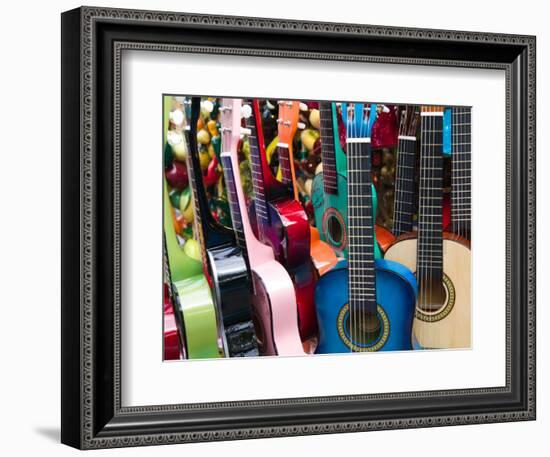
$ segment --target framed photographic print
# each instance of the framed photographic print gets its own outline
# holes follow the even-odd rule
[[[526,420],[535,419],[535,37],[526,36],[82,7],[62,14],[62,442],[80,449]]]

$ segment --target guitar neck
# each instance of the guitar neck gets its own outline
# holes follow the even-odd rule
[[[248,136],[250,151],[251,170],[254,195],[255,209],[257,218],[259,223],[266,225],[270,224],[269,213],[267,205],[268,201],[266,183],[266,172],[268,172],[268,167],[263,137],[261,130],[261,121],[258,103],[255,99],[253,102],[253,115],[246,120],[246,126],[251,132]]]
[[[397,163],[395,187],[394,215],[393,232],[395,236],[412,231],[412,221],[414,210],[414,178],[416,154],[416,137],[400,135],[398,141]]]
[[[233,241],[233,237],[230,231],[214,220],[211,215],[206,192],[203,181],[197,144],[197,124],[200,113],[200,97],[192,97],[191,102],[191,117],[188,128],[186,128],[185,133],[189,153],[188,158],[189,177],[193,195],[195,212],[194,213],[197,228],[204,248],[209,248]]]
[[[230,210],[231,214],[234,234],[237,245],[242,249],[244,253],[248,253],[245,234],[245,227],[243,221],[243,215],[241,212],[241,205],[239,201],[239,193],[237,189],[236,179],[231,156],[230,153],[223,152],[221,156],[221,160],[228,197]]]
[[[323,168],[323,180],[325,193],[336,195],[338,191],[337,184],[337,172],[335,150],[333,114],[332,102],[320,102],[319,106],[320,110],[320,123],[321,145],[321,152]]]
[[[471,219],[471,108],[467,107],[454,107],[451,114],[452,118],[452,196],[451,194],[452,206],[451,219],[453,232],[470,239]]]
[[[349,244],[349,288],[350,302],[353,307],[366,311],[374,316],[377,310],[376,293],[376,283],[374,263],[374,218],[372,202],[371,167],[371,151],[370,138],[348,138],[347,144],[348,162],[348,218]]]
[[[427,279],[441,281],[443,269],[442,205],[443,159],[443,110],[439,111],[423,111],[421,118],[420,182],[419,189],[418,245],[417,250],[417,277],[421,281]]]
[[[279,160],[279,164],[281,169],[282,183],[294,194],[295,180],[294,168],[293,159],[293,155],[291,150],[292,144],[283,143],[279,142],[277,149]]]

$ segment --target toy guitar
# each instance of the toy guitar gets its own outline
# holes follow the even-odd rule
[[[286,185],[290,191],[289,198],[293,198],[301,206],[299,196],[294,163],[293,144],[293,139],[299,124],[300,101],[279,101],[278,135],[279,141],[277,147],[279,157],[282,183]],[[316,228],[309,226],[309,252],[315,266],[320,274],[323,274],[334,266],[338,260],[333,250],[328,244],[321,240],[321,237]]]
[[[413,336],[416,344],[423,348],[465,348],[471,345],[471,290],[470,279],[471,265],[469,243],[458,235],[445,233],[442,229],[442,196],[443,162],[442,150],[443,136],[443,107],[427,106],[421,108],[421,141],[418,233],[401,235],[386,253],[385,258],[399,262],[416,272],[419,290],[413,327]]]
[[[411,271],[397,263],[383,259],[375,260],[374,214],[372,197],[370,132],[372,127],[372,118],[363,104],[348,104],[346,119],[349,192],[348,203],[349,258],[347,267],[337,268],[320,278],[316,291],[316,301],[320,332],[317,353],[366,352],[385,350],[411,350],[411,332],[417,288],[415,278]],[[374,112],[375,106],[370,106],[370,113]]]
[[[315,223],[321,239],[325,241],[338,253],[346,257],[348,252],[347,227],[347,198],[348,194],[347,177],[347,162],[346,155],[342,149],[337,133],[336,104],[331,102],[319,102],[321,143],[322,171],[315,176],[312,187],[312,201],[314,209]]]
[[[467,107],[453,107],[451,115],[452,119],[452,173],[451,212],[451,231],[456,234],[466,239],[470,240],[471,222],[471,108]]]
[[[188,357],[192,359],[199,358],[215,358],[220,357],[220,348],[218,342],[218,319],[215,306],[208,282],[202,270],[202,263],[186,255],[180,247],[176,237],[171,211],[171,207],[166,180],[164,180],[164,232],[170,275],[175,301],[175,308],[181,312],[182,316],[183,328]]]
[[[394,218],[392,231],[395,236],[399,236],[403,233],[411,232],[413,228],[414,196],[415,189],[414,186],[417,141],[416,136],[420,115],[419,107],[413,106],[407,106],[402,110],[399,131],[397,157],[397,163],[395,183]]]
[[[252,116],[246,117],[246,126],[250,131],[249,140],[254,198],[249,207],[250,219],[255,218],[257,222],[257,235],[260,241],[272,247],[276,259],[288,270],[293,281],[297,300],[300,333],[303,342],[317,334],[317,326],[314,302],[315,278],[310,256],[310,228],[307,216],[301,204],[294,199],[289,187],[275,179],[268,168],[261,122],[261,118],[258,100],[253,100],[252,105]],[[280,138],[285,138],[285,130],[291,126],[279,123]],[[288,155],[280,150],[281,165],[283,169],[289,164],[283,159]],[[286,109],[281,106],[280,111]],[[280,142],[278,147],[282,148]]]
[[[186,101],[186,111],[189,127],[186,131],[189,147],[188,161],[190,173],[190,181],[193,192],[195,213],[195,220],[203,258],[203,267],[212,283],[213,296],[219,315],[219,332],[222,338],[225,355],[229,357],[244,356],[257,356],[258,352],[251,312],[251,281],[247,265],[241,248],[237,246],[233,231],[217,222],[212,216],[203,181],[197,145],[197,123],[200,115],[201,103],[200,97],[194,97]]]
[[[252,309],[260,355],[303,355],[304,351],[299,331],[297,306],[295,293],[291,278],[283,266],[276,261],[272,248],[261,243],[254,235],[248,218],[246,203],[240,177],[237,148],[241,135],[241,99],[223,99],[221,108],[222,140],[222,151],[221,158],[236,241],[246,254],[250,266],[254,292]]]

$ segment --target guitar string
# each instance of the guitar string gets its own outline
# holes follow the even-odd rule
[[[355,259],[355,249],[353,248],[349,252],[350,258],[350,276],[352,278],[352,284],[349,285],[350,289],[349,311],[350,333],[351,340],[355,342],[355,297],[353,291],[353,279],[355,279],[355,275],[353,270]],[[355,240],[355,210],[354,199],[355,197],[353,187],[352,188],[351,198],[347,200],[351,202],[350,215],[351,219],[350,220],[351,235]],[[348,130],[347,135],[348,141],[353,137],[353,106],[350,102],[348,109]],[[355,181],[355,148],[352,142],[347,144],[350,148],[351,168],[353,175],[349,176]],[[353,352],[353,347],[350,343],[350,352]]]

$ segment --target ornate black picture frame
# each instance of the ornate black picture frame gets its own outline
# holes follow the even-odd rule
[[[266,19],[82,7],[62,14],[62,443],[83,449],[405,428],[535,419],[535,45],[535,37],[527,36]],[[506,72],[506,383],[505,387],[387,394],[376,394],[164,406],[122,407],[120,375],[120,204],[120,116],[121,52],[128,49],[255,56],[354,61],[498,69]]]

